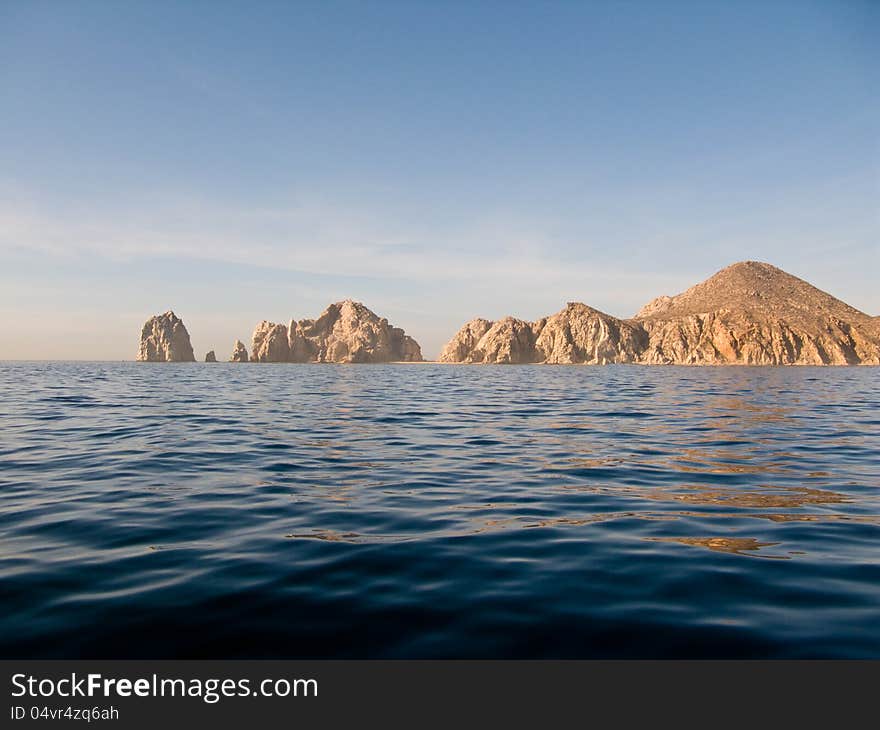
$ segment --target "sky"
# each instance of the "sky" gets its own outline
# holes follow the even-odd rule
[[[477,316],[540,318],[576,300],[623,318],[659,294],[676,294],[736,260],[767,260],[873,315],[880,313],[880,2],[825,1],[467,2],[177,2],[0,0],[0,359],[134,359],[142,322],[170,308],[186,321],[198,359],[210,348],[226,360],[237,337],[249,345],[255,323],[315,317],[331,302],[354,297],[408,332],[432,358],[465,321]]]

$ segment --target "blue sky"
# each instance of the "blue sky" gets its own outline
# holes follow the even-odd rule
[[[538,318],[576,299],[618,316],[628,316],[659,293],[675,294],[738,259],[768,260],[872,314],[880,314],[880,2],[451,2],[295,3],[49,2],[0,0],[0,358],[132,358],[143,319],[171,307],[186,320],[198,355],[211,348],[226,358],[236,337],[247,342],[257,320],[314,317],[331,301],[353,296],[409,331],[432,357],[462,323],[473,316]]]

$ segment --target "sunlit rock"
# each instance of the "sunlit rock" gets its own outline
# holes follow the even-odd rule
[[[747,261],[730,266],[678,296],[661,296],[647,303],[633,319],[619,319],[579,303],[570,303],[560,313],[531,323],[509,317],[494,323],[479,318],[467,323],[443,349],[440,359],[444,362],[500,363],[578,363],[597,364],[622,363],[669,364],[825,365],[880,364],[880,330],[878,319],[859,311],[802,280],[766,263]]]
[[[288,362],[290,358],[288,339],[288,329],[285,325],[272,323],[265,320],[258,324],[253,334],[251,353],[250,357],[252,362]]]
[[[262,362],[326,362],[347,363],[414,362],[422,360],[421,350],[417,342],[402,330],[389,324],[387,319],[381,318],[361,303],[347,300],[329,305],[317,319],[291,320],[289,326],[263,321],[257,327],[253,336],[252,360]]]
[[[635,319],[649,334],[648,346],[642,357],[643,362],[688,364],[819,365],[880,364],[880,336],[873,318],[800,279],[766,263],[747,261],[729,266],[703,282],[676,296],[655,299],[640,310]]]
[[[137,357],[137,361],[154,362],[194,362],[195,358],[189,334],[182,320],[170,310],[161,315],[154,316],[147,320],[142,329]]]

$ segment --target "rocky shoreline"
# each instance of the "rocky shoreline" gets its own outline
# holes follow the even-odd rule
[[[442,350],[438,362],[452,364],[543,364],[818,365],[880,365],[880,317],[871,317],[798,278],[766,263],[750,261],[733,264],[677,296],[661,296],[649,302],[631,319],[620,319],[578,302],[570,302],[560,312],[532,322],[509,316],[495,322],[478,317],[464,324]],[[254,329],[250,351],[237,339],[229,362],[288,363],[353,363],[424,362],[418,342],[359,302],[347,300],[329,305],[317,319],[290,320],[288,325],[263,320]],[[149,319],[142,329],[137,360],[155,362],[195,362],[195,358],[184,322],[171,311]],[[206,362],[215,362],[213,349],[206,357]]]
[[[632,319],[619,319],[574,301],[554,315],[530,322],[510,317],[494,322],[478,318],[466,323],[440,353],[441,362],[476,363],[612,364],[617,363],[701,365],[880,365],[880,330],[877,320],[805,282],[769,264],[747,261],[730,266],[677,296],[662,296],[647,303]]]

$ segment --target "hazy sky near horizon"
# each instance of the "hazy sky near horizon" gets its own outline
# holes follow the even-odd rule
[[[236,337],[248,343],[256,321],[316,317],[330,301],[354,297],[416,337],[431,358],[463,322],[475,316],[538,318],[575,299],[618,316],[629,316],[657,294],[675,294],[738,259],[766,260],[877,316],[880,308],[880,3],[836,1],[640,2],[55,2],[0,0],[0,359],[133,359],[142,322],[171,307],[186,321],[199,360],[209,348],[226,360]]]

